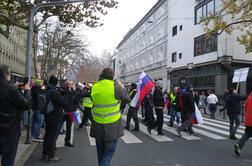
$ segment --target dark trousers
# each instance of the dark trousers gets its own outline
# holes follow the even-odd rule
[[[153,129],[157,127],[158,134],[163,134],[162,129],[164,120],[163,109],[159,108],[156,108],[155,110],[157,117],[156,121],[149,126],[151,130],[152,129]]]
[[[89,119],[92,123],[92,112],[91,108],[85,107],[83,112],[83,116],[81,126],[82,126],[86,123],[87,123]]]
[[[233,136],[236,134],[237,130],[239,127],[240,123],[239,114],[229,114],[228,117],[229,115],[230,125],[230,135]]]
[[[247,141],[248,141],[251,136],[252,138],[252,127],[246,127],[245,132],[241,139],[238,141],[238,146],[239,144],[240,149],[242,149]]]
[[[131,118],[133,118],[135,125],[135,129],[139,129],[139,122],[137,112],[134,107],[129,107],[127,115],[126,128],[130,129],[128,128],[130,128],[130,124]]]
[[[217,109],[216,104],[209,104],[208,108],[209,106],[210,117],[211,119],[215,119],[215,115],[216,109],[216,107]]]
[[[181,125],[181,126],[178,127],[178,130],[181,131],[185,131],[187,128],[189,132],[193,132],[192,125],[192,120],[193,114],[191,113],[186,113],[188,114],[183,113],[183,116],[184,120]]]
[[[111,165],[111,161],[116,149],[118,140],[117,139],[112,141],[106,141],[103,139],[96,139],[96,144],[98,160],[98,165],[101,166],[109,166]]]
[[[56,143],[59,131],[59,128],[60,124],[49,124],[47,123],[45,128],[45,132],[43,146],[43,155],[46,155],[50,157],[48,158],[52,158],[55,157],[55,151]]]
[[[18,142],[19,144],[20,133],[15,133],[15,134],[8,136],[0,136],[0,150],[1,166],[14,166],[16,154],[17,152]]]
[[[120,106],[121,113],[122,115],[126,106],[126,103],[122,102]]]
[[[154,120],[153,110],[153,106],[147,105],[145,105],[145,117],[147,121],[147,125],[149,125],[153,123],[155,119]]]
[[[70,142],[71,136],[71,131],[72,123],[70,117],[66,114],[64,114],[64,121],[66,121],[66,131],[65,142],[68,143]]]

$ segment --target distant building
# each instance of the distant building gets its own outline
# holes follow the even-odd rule
[[[187,82],[193,85],[196,90],[203,91],[210,89],[214,90],[217,95],[223,94],[225,88],[233,87],[236,85],[232,83],[232,78],[235,69],[246,67],[252,67],[252,53],[246,54],[244,47],[237,42],[237,36],[242,33],[236,30],[230,35],[224,33],[207,38],[202,27],[199,23],[200,17],[207,16],[211,13],[218,12],[221,8],[221,0],[159,0],[156,4],[134,28],[128,32],[128,33],[117,47],[118,51],[117,57],[120,64],[120,78],[126,82],[134,81],[142,70],[150,74],[153,79],[163,79],[164,84],[169,89],[178,85],[181,79],[185,78]],[[252,71],[250,71],[247,82],[241,84],[240,90],[241,94],[246,94],[251,90],[252,78]]]
[[[167,80],[167,55],[168,23],[168,1],[158,1],[156,5],[149,11],[135,27],[128,32],[122,41],[118,44],[117,49],[117,60],[120,66],[119,77],[125,83],[137,81],[141,72],[145,71],[149,74],[152,79],[158,79]],[[163,86],[167,86],[165,81]]]
[[[24,76],[25,72],[25,68],[26,50],[26,37],[27,31],[18,27],[10,26],[10,34],[8,38],[7,38],[1,34],[0,35],[0,63],[3,64],[7,64],[10,68],[13,76],[17,76],[20,77]],[[5,27],[0,24],[1,28],[3,28],[4,30]]]

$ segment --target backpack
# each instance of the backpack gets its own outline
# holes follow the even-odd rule
[[[47,93],[43,93],[39,95],[38,98],[38,107],[40,111],[41,114],[46,115],[54,111],[54,107],[50,99],[49,98]]]

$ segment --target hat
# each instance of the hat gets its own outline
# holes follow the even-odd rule
[[[188,84],[187,87],[188,90],[194,87],[190,84]]]
[[[58,80],[53,74],[49,79],[49,84],[56,86],[58,84]]]

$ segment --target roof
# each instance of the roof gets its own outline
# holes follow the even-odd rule
[[[158,0],[158,1],[147,13],[135,26],[135,27],[129,30],[124,37],[122,41],[118,44],[116,48],[118,49],[135,31],[151,16],[165,1],[168,1],[166,0]]]

